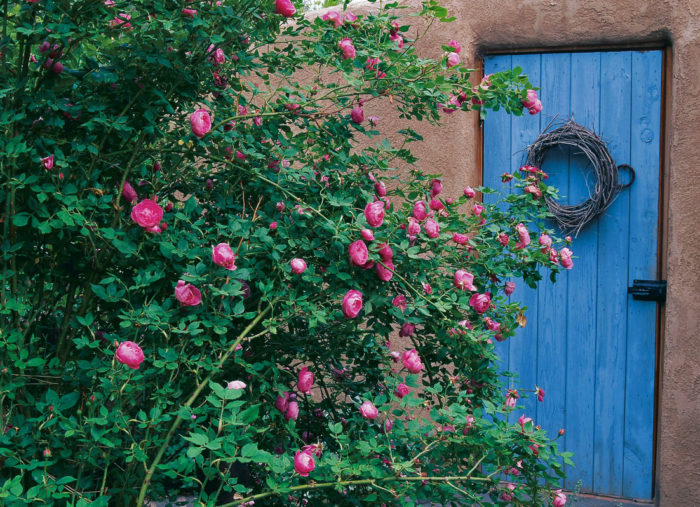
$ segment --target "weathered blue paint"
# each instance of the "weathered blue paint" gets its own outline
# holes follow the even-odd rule
[[[540,386],[546,390],[545,402],[538,404],[533,396],[523,401],[524,412],[554,435],[562,427],[567,433],[559,440],[561,449],[574,452],[575,467],[567,467],[566,488],[573,489],[580,480],[583,491],[634,498],[652,498],[656,322],[656,303],[633,300],[626,291],[634,278],[653,279],[657,278],[657,247],[661,90],[661,51],[633,52],[629,51],[487,56],[485,63],[486,74],[520,65],[539,91],[544,108],[540,115],[516,118],[502,112],[488,113],[484,130],[484,185],[510,193],[510,185],[501,185],[500,174],[516,171],[523,161],[523,151],[557,114],[562,121],[572,115],[577,122],[601,134],[617,164],[628,163],[637,171],[633,187],[623,190],[605,214],[584,229],[573,243],[575,269],[561,275],[556,285],[544,280],[536,291],[519,284],[512,298],[527,306],[527,326],[519,330],[517,336],[499,346],[504,368],[519,374],[510,383],[521,391]],[[551,175],[549,181],[560,189],[561,202],[576,203],[586,198],[596,182],[585,157],[570,150],[551,150],[542,168]]]

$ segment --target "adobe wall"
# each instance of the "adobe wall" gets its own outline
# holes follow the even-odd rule
[[[607,45],[621,47],[650,42],[664,42],[671,46],[670,78],[666,92],[664,159],[665,190],[662,208],[662,276],[668,280],[668,296],[662,320],[662,347],[659,358],[660,376],[660,398],[657,424],[656,499],[660,506],[700,505],[700,353],[697,345],[700,332],[700,182],[696,168],[700,162],[700,129],[697,124],[700,113],[700,0],[441,0],[458,21],[439,27],[418,46],[424,56],[440,57],[440,46],[452,38],[462,41],[462,60],[475,67],[478,54],[493,50],[567,48]],[[457,195],[466,184],[477,185],[481,179],[477,145],[478,127],[474,113],[455,113],[446,117],[442,128],[419,126],[426,142],[413,147],[423,169],[443,173],[445,178],[445,196]],[[393,105],[386,103],[366,108],[366,115],[379,115],[381,124],[397,130],[397,119],[392,116]],[[377,4],[361,2],[350,7],[357,13],[377,8]],[[400,2],[416,9],[420,2],[416,0]]]

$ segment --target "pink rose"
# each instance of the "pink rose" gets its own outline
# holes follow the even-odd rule
[[[288,18],[293,16],[297,12],[294,6],[290,0],[275,0],[275,7],[274,12]]]
[[[195,9],[183,8],[181,12],[183,15],[189,17],[193,18],[196,16],[197,12]]]
[[[514,282],[510,281],[506,283],[504,289],[505,294],[509,296],[514,292],[516,286]]]
[[[535,391],[537,398],[539,402],[543,402],[545,396],[545,392],[544,389],[541,388],[536,386],[536,390]]]
[[[357,266],[363,266],[367,263],[369,256],[369,252],[367,247],[363,240],[357,240],[350,244],[348,248],[348,251],[351,263]]]
[[[201,294],[199,290],[191,284],[185,282],[182,280],[178,280],[175,290],[175,296],[182,306],[195,306],[201,304]]]
[[[285,203],[282,201],[278,202],[277,202],[275,206],[278,212],[283,212],[285,208]]]
[[[126,341],[121,343],[120,343],[115,353],[115,357],[118,362],[127,366],[132,369],[139,369],[140,365],[144,360],[144,354],[139,345],[131,341]]]
[[[342,301],[342,311],[346,318],[355,318],[360,312],[362,308],[363,303],[362,298],[362,292],[355,290],[349,290],[344,297]]]
[[[385,203],[381,201],[375,201],[366,205],[364,211],[364,215],[369,225],[374,228],[381,226],[383,222],[385,214]]]
[[[464,195],[468,198],[474,198],[476,194],[476,191],[472,188],[469,186],[467,186],[464,190]]]
[[[462,245],[467,244],[469,241],[469,237],[467,234],[455,233],[454,232],[452,239],[455,243]]]
[[[380,181],[378,181],[374,184],[374,188],[376,193],[378,197],[384,197],[386,194],[386,187],[384,183]]]
[[[448,46],[449,46],[453,48],[455,53],[459,53],[461,50],[461,46],[459,42],[455,40],[450,40],[448,44]]]
[[[496,331],[496,332],[500,330],[501,324],[496,321],[495,321],[489,317],[485,317],[484,320],[487,329],[491,331]]]
[[[567,499],[566,495],[561,491],[563,490],[556,490],[555,492],[552,504],[553,507],[564,507],[566,503]]]
[[[536,100],[536,104],[529,108],[529,114],[533,115],[539,113],[542,109],[542,105],[540,100]]]
[[[438,238],[440,231],[439,224],[431,218],[426,221],[426,222],[424,227],[427,235],[431,238]]]
[[[371,401],[366,401],[361,404],[360,411],[363,417],[367,419],[374,420],[378,415],[378,410]]]
[[[400,356],[399,352],[395,351],[392,351],[390,354],[391,357],[394,362],[398,362],[400,360]]]
[[[49,170],[53,168],[54,164],[54,155],[52,154],[48,156],[41,159],[42,165],[43,165],[45,169]]]
[[[383,261],[391,261],[393,257],[393,251],[389,245],[385,243],[382,243],[379,248],[378,252],[381,257]]]
[[[398,47],[398,49],[402,49],[404,44],[404,40],[403,40],[402,36],[395,32],[391,32],[393,33],[390,33],[390,40],[393,42],[397,43]]]
[[[399,336],[402,337],[408,337],[413,335],[415,331],[415,325],[411,323],[407,322],[402,325],[402,326],[399,332]]]
[[[523,189],[524,193],[528,193],[532,195],[533,199],[537,200],[538,199],[542,197],[542,193],[539,187],[535,184],[532,184],[527,186]]]
[[[301,274],[306,270],[307,266],[306,262],[303,259],[299,258],[295,258],[290,261],[291,271],[296,274]]]
[[[275,231],[276,230],[278,225],[277,222],[278,221],[274,221],[269,224],[269,229],[273,231]]]
[[[444,209],[444,204],[438,199],[431,199],[430,203],[429,204],[430,209],[437,211]]]
[[[296,452],[294,459],[294,467],[296,471],[299,475],[303,477],[307,477],[311,471],[313,471],[315,467],[315,462],[314,458],[313,453],[300,450]],[[278,4],[281,0],[277,0]],[[286,0],[287,2],[290,0]]]
[[[473,211],[475,215],[479,216],[484,211],[484,207],[477,203],[476,202],[473,206]]]
[[[355,106],[351,111],[351,119],[353,123],[357,124],[361,124],[364,120],[364,112],[361,106]]]
[[[279,395],[276,400],[274,405],[283,415],[287,411],[289,403],[289,392],[285,391],[283,395]]]
[[[432,289],[430,284],[428,283],[422,282],[422,286],[426,294],[430,294],[432,293]]]
[[[404,383],[400,383],[395,390],[395,393],[397,397],[401,399],[410,393],[410,388]]]
[[[385,265],[384,267],[381,263],[376,263],[376,270],[378,278],[383,281],[387,282],[391,280],[393,276],[394,265],[393,265],[392,261],[388,260],[387,261],[383,261]]]
[[[369,229],[361,229],[361,234],[364,240],[367,241],[373,241],[374,239],[374,232]]]
[[[438,179],[433,179],[431,183],[431,189],[430,194],[433,198],[440,194],[442,192],[443,188],[442,182]]]
[[[155,201],[148,199],[144,199],[132,208],[131,215],[131,219],[143,228],[147,229],[158,226],[163,217],[164,211]]]
[[[212,261],[216,264],[225,268],[232,271],[238,269],[235,265],[235,255],[230,246],[226,243],[221,243],[216,246],[212,246]]]
[[[507,247],[509,242],[509,236],[504,233],[500,233],[498,237],[498,241],[505,247]]]
[[[406,351],[402,354],[402,362],[405,368],[411,373],[419,373],[423,366],[419,355],[415,348],[410,350]]]
[[[314,380],[314,376],[313,372],[309,371],[308,367],[304,366],[298,373],[298,382],[297,386],[299,391],[302,393],[307,394],[311,392],[311,388],[313,384]]]
[[[393,427],[393,421],[390,419],[386,419],[385,422],[384,428],[386,433],[392,432],[391,431]]]
[[[210,131],[211,127],[211,118],[208,112],[204,109],[199,109],[190,115],[190,119],[191,127],[192,131],[197,137],[202,138],[206,133]]]
[[[343,54],[343,59],[354,59],[356,56],[356,51],[351,39],[349,38],[343,38],[338,44]],[[353,117],[353,122],[357,123],[361,123],[362,120],[356,122]]]
[[[343,22],[340,13],[336,11],[330,11],[323,15],[322,20],[332,22],[335,28],[339,27]]]
[[[421,231],[421,227],[417,220],[413,217],[409,217],[409,223],[407,228],[407,232],[409,236],[409,238],[413,238],[417,236],[420,232]]]
[[[573,260],[571,259],[573,252],[569,248],[563,247],[559,253],[561,261],[561,265],[566,269],[572,269],[573,265]]]
[[[469,305],[474,308],[477,313],[482,314],[487,311],[490,305],[491,299],[489,293],[482,294],[476,293],[471,296],[469,300]]]
[[[421,221],[425,220],[427,217],[427,213],[426,206],[424,201],[419,201],[414,204],[413,211],[413,216],[416,220]]]
[[[138,195],[132,185],[127,181],[125,181],[122,190],[121,194],[124,199],[128,202],[132,202],[138,200]]]
[[[293,420],[297,421],[299,413],[299,409],[298,402],[294,401],[289,401],[287,408],[284,415],[286,421]]]
[[[447,68],[451,68],[452,67],[460,64],[461,60],[458,53],[456,52],[450,52],[446,54],[447,58],[446,64]]]
[[[552,246],[552,240],[550,236],[544,233],[542,233],[539,237],[539,244],[547,249]]]
[[[454,277],[454,283],[455,287],[462,290],[466,290],[475,291],[477,290],[473,283],[474,278],[473,274],[466,271],[467,270],[460,269],[455,272]]]
[[[538,96],[536,90],[531,89],[527,90],[527,98],[521,101],[523,106],[524,107],[529,109],[530,108],[535,106],[538,99]]]
[[[351,12],[347,12],[344,14],[344,18],[345,22],[351,23],[357,21],[358,17],[352,13]]]
[[[519,242],[515,244],[517,249],[525,249],[530,243],[530,236],[528,231],[524,224],[520,223],[515,227],[519,237]]]
[[[227,383],[227,389],[237,390],[241,390],[246,388],[247,386],[244,382],[237,380],[236,381],[232,381]]]
[[[392,305],[395,307],[399,308],[403,311],[405,311],[407,302],[405,296],[401,294],[399,294],[392,299]]]

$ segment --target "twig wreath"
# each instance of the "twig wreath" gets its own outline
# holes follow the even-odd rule
[[[548,132],[545,130],[527,149],[527,159],[526,164],[540,168],[548,151],[552,148],[562,145],[570,146],[579,149],[589,160],[597,177],[595,190],[586,201],[575,205],[564,205],[551,198],[545,198],[548,208],[562,231],[577,236],[583,227],[592,221],[608,208],[622,189],[628,187],[634,182],[635,176],[633,168],[626,164],[616,165],[604,141],[594,132],[578,124],[572,119],[557,128]],[[630,172],[631,178],[628,184],[619,184],[619,170],[623,168]]]

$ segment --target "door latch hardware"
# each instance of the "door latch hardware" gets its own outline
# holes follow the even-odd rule
[[[665,302],[667,289],[667,280],[634,280],[632,286],[628,288],[628,292],[636,300],[654,301]]]

